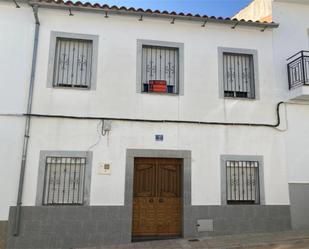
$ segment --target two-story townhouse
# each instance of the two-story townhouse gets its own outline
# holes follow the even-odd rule
[[[1,51],[1,146],[1,174],[0,225],[8,227],[8,248],[49,248],[83,246],[97,246],[105,244],[124,243],[143,238],[185,237],[249,232],[290,230],[290,207],[287,163],[286,130],[287,110],[282,103],[288,92],[286,85],[276,79],[273,51],[273,43],[278,24],[136,9],[131,9],[78,3],[46,1],[18,1],[17,6],[11,1],[0,1],[0,7]],[[301,151],[298,140],[290,139],[290,146]]]

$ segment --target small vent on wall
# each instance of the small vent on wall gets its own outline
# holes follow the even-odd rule
[[[214,231],[213,224],[213,220],[211,219],[200,219],[198,220],[197,221],[197,228],[198,232],[212,232]]]

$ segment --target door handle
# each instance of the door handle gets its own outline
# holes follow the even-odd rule
[[[163,197],[162,199],[161,197],[159,200],[160,203],[163,203],[164,201]]]
[[[153,203],[153,199],[149,199],[149,203]]]

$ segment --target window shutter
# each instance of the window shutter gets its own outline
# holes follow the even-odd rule
[[[91,80],[92,60],[92,41],[87,40],[83,40],[62,38],[57,38],[56,47],[55,61],[54,74],[54,86],[69,87],[75,87],[86,88],[90,87]]]

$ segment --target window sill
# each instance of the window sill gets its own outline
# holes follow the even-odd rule
[[[55,207],[61,207],[66,206],[64,207],[73,206],[80,206],[78,207],[83,206],[85,206],[85,204],[77,204],[73,203],[75,204],[42,204],[42,206],[48,207],[52,207],[50,206]]]
[[[243,203],[236,203],[238,204],[235,203],[233,204],[224,204],[224,206],[260,206],[264,204],[255,203],[253,204]]]
[[[235,100],[250,101],[256,101],[259,99],[255,98],[247,98],[233,97],[222,97],[223,99],[230,100]]]
[[[59,89],[63,90],[61,89],[76,90],[88,91],[93,90],[89,87],[84,87],[86,88],[80,87],[70,87],[58,86],[54,86],[51,88],[55,89]]]
[[[168,96],[179,96],[179,94],[177,93],[171,93],[157,92],[139,92],[142,94],[148,95],[146,94],[153,95]]]

